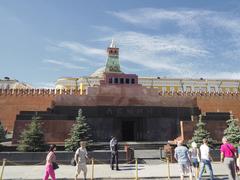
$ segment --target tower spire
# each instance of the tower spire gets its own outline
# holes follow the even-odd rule
[[[116,48],[116,43],[113,38],[112,39],[111,43],[109,47],[112,48]]]

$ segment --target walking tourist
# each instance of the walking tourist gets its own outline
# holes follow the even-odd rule
[[[116,138],[117,137],[112,136],[111,140],[110,141],[111,158],[111,169],[114,170],[114,165],[116,162],[116,170],[119,170],[118,163],[118,142]]]
[[[199,148],[198,150],[196,142],[192,142],[191,144],[191,148],[189,150],[191,161],[193,168],[193,170],[195,177],[198,177],[199,167],[200,158],[199,157]]]
[[[5,138],[8,132],[8,128],[6,127],[4,131],[5,136]]]
[[[79,148],[76,150],[74,158],[76,162],[76,169],[75,180],[77,180],[77,178],[81,171],[83,171],[84,175],[84,179],[86,180],[87,172],[87,168],[86,161],[88,158],[88,154],[86,148],[86,143],[85,141],[81,141],[80,144],[80,148]]]
[[[208,170],[210,175],[210,179],[213,180],[214,178],[213,171],[211,163],[212,157],[211,159],[210,152],[210,148],[209,148],[207,139],[203,139],[203,143],[200,147],[200,151],[201,159],[200,167],[199,180],[201,180],[205,167],[207,167]]]
[[[238,174],[240,171],[240,142],[239,140],[238,153],[237,165],[238,167]]]
[[[184,175],[188,174],[189,175],[189,179],[192,180],[191,161],[190,163],[190,160],[189,153],[188,149],[184,146],[182,145],[182,141],[178,141],[177,143],[177,147],[175,149],[174,156],[175,158],[178,162],[180,173],[180,179],[182,180],[184,179]]]
[[[228,142],[227,138],[225,137],[223,137],[222,140],[223,145],[222,143],[220,150],[221,152],[221,162],[224,162],[225,165],[227,170],[228,170],[228,176],[229,180],[235,180],[236,178],[236,171],[235,167],[236,169],[235,158],[236,150],[234,146]]]
[[[50,176],[52,180],[56,180],[54,169],[55,165],[57,169],[56,158],[55,152],[56,150],[56,145],[54,144],[53,143],[50,147],[49,151],[46,158],[45,173],[44,180],[48,180],[49,175]]]

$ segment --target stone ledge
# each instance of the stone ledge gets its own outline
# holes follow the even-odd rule
[[[3,159],[6,159],[10,161],[6,164],[12,165],[16,165],[19,164],[19,165],[30,164],[28,165],[37,164],[39,163],[44,165],[47,153],[48,152],[0,152],[0,164],[2,164]],[[109,150],[105,151],[101,150],[100,151],[96,150],[97,151],[89,151],[88,154],[89,158],[93,158],[96,159],[95,163],[98,164],[105,163],[109,163],[111,155],[110,151]],[[57,162],[61,164],[70,164],[71,160],[74,156],[74,152],[58,151],[56,153],[57,158]],[[121,150],[119,152],[119,163],[125,163],[127,162],[126,157],[126,152]]]

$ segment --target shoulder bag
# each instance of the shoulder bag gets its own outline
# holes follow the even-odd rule
[[[59,168],[58,164],[56,162],[52,162],[53,169],[55,170]]]

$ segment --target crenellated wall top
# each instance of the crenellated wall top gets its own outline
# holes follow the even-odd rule
[[[180,91],[176,91],[170,92],[166,91],[163,91],[159,92],[159,95],[162,96],[191,96],[208,97],[212,97],[229,96],[239,96],[240,98],[240,93],[238,92],[201,92],[203,91],[195,92],[190,92],[184,91],[186,92]]]
[[[83,93],[81,90],[67,89],[0,89],[0,96],[4,96],[8,95],[13,96],[24,96],[22,95],[29,96],[35,95],[39,96],[50,95],[56,96],[54,95],[84,95],[86,94],[85,91]],[[229,97],[233,96],[235,97],[239,96],[240,98],[240,92],[192,92],[174,91],[162,91],[158,92],[159,97],[160,96],[189,96],[208,97],[219,97],[224,96]]]
[[[83,93],[79,90],[74,90],[56,89],[0,89],[0,96],[4,96],[8,95],[13,96],[24,96],[22,95],[29,96],[35,95],[39,96],[52,95],[80,95]]]

